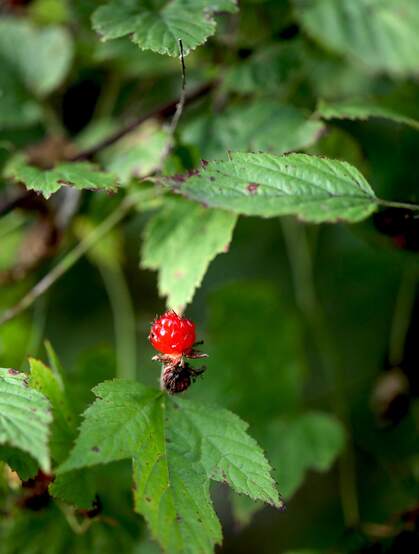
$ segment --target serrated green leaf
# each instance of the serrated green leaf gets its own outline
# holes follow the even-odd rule
[[[170,553],[211,553],[215,544],[220,544],[222,539],[221,528],[212,504],[209,491],[209,481],[202,466],[190,456],[190,445],[187,437],[177,431],[170,420],[171,413],[165,414],[167,406],[164,398],[153,403],[149,412],[148,440],[144,442],[141,449],[135,457],[133,467],[135,490],[134,495],[136,510],[146,518],[153,536],[158,540],[165,550]]]
[[[281,489],[285,498],[290,498],[301,484],[307,471],[311,469],[323,472],[329,469],[344,447],[345,443],[345,432],[341,423],[332,416],[318,412],[307,412],[293,419],[282,419],[271,424],[268,441],[268,450],[271,456],[278,464],[278,477],[281,483]]]
[[[195,453],[198,445],[198,459],[210,479],[229,484],[237,492],[246,495],[255,500],[261,500],[274,506],[281,506],[273,480],[270,474],[271,468],[262,451],[255,440],[247,434],[248,425],[236,415],[227,410],[208,406],[176,398],[170,406],[169,417],[175,433],[187,438],[188,450]]]
[[[62,383],[61,383],[49,368],[40,361],[31,358],[29,359],[30,373],[30,378],[29,383],[32,388],[42,393],[50,402],[53,414],[53,420],[51,428],[51,435],[50,444],[52,457],[58,463],[62,462],[68,453],[74,438],[75,426],[75,420],[67,402]]]
[[[242,106],[235,106],[220,115],[210,113],[194,120],[184,128],[181,135],[183,142],[199,146],[202,157],[207,160],[218,159],[223,159],[228,151],[237,151],[241,152],[250,151],[263,151],[281,154],[310,146],[319,138],[325,127],[317,121],[309,120],[302,111],[290,106],[283,105],[269,100],[261,100]]]
[[[162,209],[150,219],[145,229],[144,243],[142,251],[142,267],[159,271],[158,283],[160,294],[167,296],[168,306],[180,311],[191,301],[195,290],[200,284],[210,263],[217,254],[227,251],[232,238],[232,234],[237,219],[236,215],[216,210],[210,210],[189,202],[167,199]]]
[[[35,390],[29,388],[28,380],[26,375],[13,370],[0,368],[0,444],[7,445],[21,450],[29,454],[37,460],[42,470],[46,472],[50,471],[50,461],[48,444],[49,434],[49,427],[52,420],[49,402],[42,394]]]
[[[398,123],[405,124],[415,129],[419,130],[419,121],[405,115],[394,110],[366,101],[348,101],[332,103],[321,101],[317,107],[316,114],[320,117],[327,120],[336,119],[365,120],[369,118],[383,118]]]
[[[236,10],[236,2],[232,0],[213,1],[209,0],[153,0],[149,1],[141,0],[114,0],[99,8],[93,14],[93,27],[105,40],[118,38],[129,34],[133,41],[142,49],[175,56],[179,56],[179,40],[182,40],[185,55],[201,44],[205,42],[208,37],[214,34],[216,25],[212,15],[216,10],[231,11]]]
[[[369,216],[376,208],[376,198],[373,191],[365,179],[357,169],[345,162],[301,154],[293,154],[286,156],[277,156],[263,153],[259,154],[250,154],[234,153],[228,161],[211,162],[196,175],[189,177],[179,185],[179,179],[172,184],[186,197],[212,207],[222,208],[239,214],[267,217],[286,215],[296,215],[304,220],[314,222],[334,222],[339,220],[351,222],[359,221]]]
[[[52,26],[41,29],[36,27],[23,18],[3,17],[0,22],[0,62],[8,64],[10,71],[17,75],[28,90],[37,96],[43,96],[51,92],[59,86],[68,72],[72,58],[73,50],[71,38],[66,30],[56,26]]]
[[[241,492],[279,506],[281,505],[270,474],[270,468],[259,446],[247,435],[246,426],[239,418],[229,412],[166,396],[160,392],[130,381],[114,380],[95,387],[94,392],[98,398],[86,412],[79,437],[69,458],[58,470],[60,474],[82,467],[128,458],[133,460],[135,507],[146,519],[153,534],[167,552],[174,553],[211,553],[215,544],[221,542],[221,529],[212,505],[209,493],[209,479],[224,480]]]
[[[348,2],[332,0],[314,0],[310,2],[303,0],[294,0],[297,16],[307,32],[325,46],[352,59],[376,72],[385,72],[402,75],[417,75],[419,71],[419,36],[417,32],[419,25],[419,3],[409,0],[352,0]]]
[[[99,170],[95,165],[88,162],[64,162],[57,165],[52,169],[43,170],[25,163],[22,158],[19,156],[11,160],[6,170],[6,174],[19,182],[23,183],[28,190],[33,190],[40,193],[46,198],[48,198],[63,186],[71,186],[81,190],[87,189],[96,191],[100,190],[115,191],[117,186],[115,177],[112,175]]]

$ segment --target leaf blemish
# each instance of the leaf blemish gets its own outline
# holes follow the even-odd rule
[[[259,184],[255,183],[250,183],[246,186],[246,190],[250,193],[248,194],[255,194],[257,191],[259,187]]]
[[[100,448],[97,446],[93,446],[95,447],[92,447],[91,451],[92,449],[92,451],[97,453],[100,452]]]
[[[77,186],[72,182],[67,180],[63,180],[61,179],[57,181],[58,184],[68,186]]]

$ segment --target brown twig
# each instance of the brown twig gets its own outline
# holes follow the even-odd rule
[[[134,119],[92,147],[67,157],[67,161],[79,161],[90,160],[96,156],[102,150],[112,145],[146,121],[153,118],[162,119],[166,119],[175,114],[182,99],[182,97],[162,105],[156,109],[140,116]],[[38,199],[42,202],[41,197],[32,191],[24,191],[8,199],[4,200],[0,205],[0,216],[3,216],[26,203]],[[214,88],[215,82],[209,82],[188,94],[184,94],[184,83],[182,86],[182,93],[184,96],[182,106],[189,104],[203,97]],[[183,84],[185,78],[183,73]]]

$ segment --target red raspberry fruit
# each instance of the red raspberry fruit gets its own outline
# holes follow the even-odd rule
[[[181,355],[187,353],[193,346],[196,341],[195,324],[190,320],[179,316],[173,311],[168,311],[153,322],[149,336],[149,340],[155,349],[163,354],[172,355]]]

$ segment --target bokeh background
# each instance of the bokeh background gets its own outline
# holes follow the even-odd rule
[[[215,258],[185,313],[196,322],[209,356],[207,373],[187,392],[188,397],[230,408],[250,423],[250,431],[266,450],[288,508],[284,513],[246,501],[220,485],[212,489],[225,534],[222,554],[349,552],[415,552],[418,548],[418,365],[419,308],[418,281],[419,220],[412,211],[385,209],[360,224],[307,225],[292,219],[239,218],[228,252]],[[419,48],[404,13],[419,15],[416,0],[399,2],[400,44],[410,44],[417,57],[416,69],[403,60],[404,50],[394,45],[394,56],[369,55],[368,42],[363,57],[355,30],[340,43],[334,37],[366,0],[343,1],[343,21],[330,18],[321,34],[305,19],[311,6],[328,2],[242,0],[239,14],[217,16],[218,34],[186,58],[188,89],[214,82],[209,93],[185,109],[165,171],[175,173],[194,168],[201,158],[217,158],[230,149],[258,150],[264,141],[273,152],[288,131],[257,129],[243,113],[251,107],[277,102],[299,111],[308,121],[320,98],[327,101],[371,98],[414,119],[419,117]],[[44,341],[49,339],[64,366],[68,391],[79,414],[92,401],[91,386],[115,375],[129,375],[152,387],[158,385],[159,369],[147,340],[151,320],[166,309],[165,299],[158,295],[156,272],[139,267],[145,229],[155,211],[141,209],[129,215],[120,226],[75,265],[27,311],[0,327],[0,366],[26,370],[28,355],[46,360]],[[51,24],[68,30],[72,58],[60,86],[39,101],[42,110],[38,120],[11,124],[0,108],[0,162],[5,165],[13,149],[26,149],[52,136],[60,136],[68,148],[83,148],[96,142],[130,118],[150,112],[179,96],[179,61],[139,49],[126,38],[102,43],[91,29],[90,15],[99,3],[87,0],[2,1],[0,23],[9,17],[23,19],[40,28]],[[74,534],[63,509],[50,499],[36,511],[26,506],[9,512],[11,496],[18,499],[20,493],[2,482],[0,537],[0,554],[112,552],[147,554],[158,551],[140,517],[133,515],[129,463],[120,463],[98,470],[97,481],[103,511],[84,534]],[[124,192],[114,195],[84,193],[67,229],[56,236],[33,197],[27,206],[10,209],[0,220],[0,309],[12,306],[89,230],[114,209]],[[360,169],[381,198],[418,203],[418,133],[416,128],[380,118],[362,121],[334,120],[317,136],[296,149],[346,160]],[[128,167],[118,157],[118,146],[98,156],[99,163],[114,162],[113,169],[129,181],[134,169],[155,159],[145,146],[165,122],[157,118],[141,127],[131,142],[144,156]],[[1,204],[5,207],[16,192],[5,177],[0,183]],[[13,74],[0,48],[0,86]],[[48,204],[55,214],[68,198],[58,193]],[[15,94],[31,101],[31,92],[17,82]],[[380,19],[364,32],[382,32]],[[386,6],[385,0],[368,3]]]

